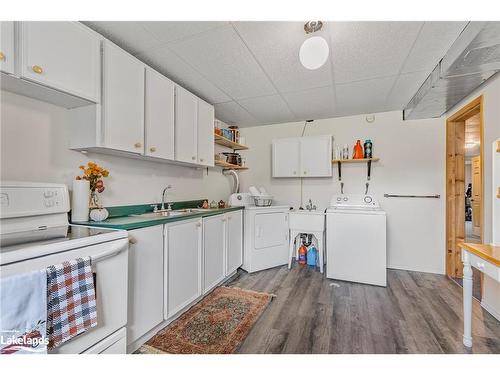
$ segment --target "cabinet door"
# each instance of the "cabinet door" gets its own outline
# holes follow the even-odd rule
[[[197,163],[197,118],[198,98],[186,90],[179,86],[176,86],[175,91],[175,160],[190,163]]]
[[[10,74],[14,74],[14,21],[1,21],[0,24],[0,71]]]
[[[198,159],[198,164],[208,166],[214,166],[214,107],[211,105],[199,99],[198,100],[198,145],[197,149]]]
[[[142,154],[144,150],[144,64],[112,43],[104,40],[103,57],[103,104],[102,108],[104,141],[104,147],[135,153]]]
[[[299,177],[300,150],[298,138],[285,138],[283,139],[277,139],[272,141],[272,159],[273,163],[272,168],[272,177]]]
[[[242,210],[237,211],[226,213],[227,221],[227,239],[226,262],[226,276],[228,276],[239,268],[243,262],[243,235],[243,223]]]
[[[95,102],[99,102],[100,72],[100,43],[99,36],[78,22],[21,22],[21,73],[22,77],[45,85]]]
[[[159,73],[146,67],[145,87],[145,155],[165,159],[174,160],[174,83]]]
[[[163,285],[164,278],[163,257],[163,226],[159,225],[135,230],[129,232],[130,243],[129,250],[128,309],[127,336],[127,340],[129,344],[135,341],[159,324],[163,321],[164,294]]]
[[[209,217],[203,219],[203,266],[204,271],[203,276],[204,281],[203,286],[203,295],[209,291],[224,279],[225,273],[224,255],[225,253],[225,225],[226,219],[224,215],[218,215]]]
[[[166,278],[167,282],[166,291],[167,295],[165,313],[167,319],[172,317],[195,300],[201,295],[202,279],[201,281],[202,247],[202,224],[201,219],[194,220],[182,221],[171,224],[165,225],[166,263]]]
[[[300,138],[300,163],[301,167],[300,172],[300,177],[325,177],[332,176],[332,147],[331,136],[316,136]]]

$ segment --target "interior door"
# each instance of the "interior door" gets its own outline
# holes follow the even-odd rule
[[[2,21],[0,24],[0,71],[10,74],[14,74],[14,21]]]
[[[476,236],[481,236],[481,212],[482,190],[481,162],[480,156],[472,157],[472,197],[471,201],[472,211],[472,220],[473,234]]]
[[[145,85],[145,144],[144,153],[148,156],[170,160],[174,160],[174,90],[175,86],[173,82],[159,73],[150,68],[146,68]]]
[[[198,163],[207,166],[214,166],[214,107],[211,105],[199,99],[198,100],[198,120],[197,151]]]
[[[21,75],[25,78],[95,102],[99,102],[100,72],[100,43],[99,36],[78,22],[21,22]]]
[[[144,148],[144,64],[134,57],[107,40],[104,42],[103,59],[103,109],[104,131],[104,145],[109,148],[135,153],[143,154]]]
[[[300,138],[300,177],[327,177],[332,176],[332,141],[331,136],[311,136]]]
[[[203,277],[204,281],[203,288],[203,294],[207,293],[221,281],[224,279],[225,273],[224,255],[225,253],[225,225],[226,219],[224,215],[218,215],[209,217],[203,219],[203,255],[204,273]]]
[[[180,86],[176,86],[175,91],[175,160],[190,163],[197,163],[197,118],[198,98],[191,93]]]
[[[283,212],[275,212],[271,213],[260,213],[255,215],[255,236],[254,240],[256,249],[263,249],[283,245],[286,241],[286,233],[288,228],[285,227],[286,221]]]
[[[272,177],[299,177],[300,165],[300,147],[299,138],[284,138],[282,139],[276,139],[272,141]]]

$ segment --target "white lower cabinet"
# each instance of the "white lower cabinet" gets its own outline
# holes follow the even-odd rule
[[[226,214],[227,221],[226,222],[227,229],[226,231],[227,235],[226,262],[225,276],[228,276],[237,270],[243,264],[243,222],[242,209],[237,211],[233,211]]]
[[[164,237],[165,255],[164,259],[165,265],[165,290],[166,294],[164,311],[165,319],[169,319],[185,308],[202,295],[202,219],[195,219],[179,221],[165,225]]]
[[[225,258],[226,236],[226,231],[225,224],[227,219],[225,215],[217,215],[204,218],[203,221],[203,276],[203,295],[209,291],[224,279],[225,275]]]
[[[132,343],[138,339],[163,321],[164,295],[163,239],[163,226],[159,225],[129,231],[129,275],[127,341],[128,344]]]

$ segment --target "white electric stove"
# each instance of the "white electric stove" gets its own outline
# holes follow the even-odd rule
[[[96,295],[98,319],[98,326],[64,344],[50,353],[61,353],[74,354],[88,351],[93,353],[108,352],[126,352],[127,293],[128,249],[128,236],[126,231],[95,228],[78,225],[70,225],[68,221],[69,197],[67,186],[62,184],[15,182],[1,182],[0,189],[0,272],[2,278],[26,272],[44,269],[49,266],[80,257],[90,257],[96,282]]]

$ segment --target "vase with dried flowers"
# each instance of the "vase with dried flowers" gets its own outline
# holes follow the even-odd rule
[[[90,218],[94,221],[101,221],[106,219],[108,215],[107,210],[103,208],[100,204],[99,198],[98,194],[103,192],[105,188],[104,183],[102,179],[109,176],[109,171],[101,167],[93,162],[88,162],[86,166],[82,164],[79,168],[83,171],[83,176],[77,176],[75,180],[85,180],[89,182],[90,194],[90,200],[89,205],[91,210],[90,213]]]

